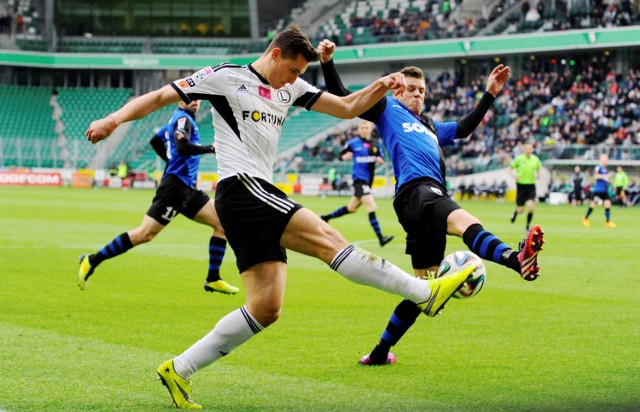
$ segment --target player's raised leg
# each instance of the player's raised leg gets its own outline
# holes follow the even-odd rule
[[[463,209],[459,208],[451,212],[447,217],[448,233],[452,235],[461,236],[468,248],[482,258],[513,269],[524,279],[530,281],[537,279],[539,275],[539,266],[537,262],[537,257],[542,248],[544,242],[542,229],[538,225],[534,225],[520,244],[519,251],[515,251],[490,232],[484,229],[477,218],[471,215]],[[396,307],[379,341],[370,354],[365,365],[379,365],[388,364],[387,360],[391,347],[395,345],[411,327],[422,310],[415,303],[405,300]],[[424,256],[418,253],[411,259],[417,276],[423,276],[436,271],[437,267],[432,260],[423,260]],[[439,246],[444,253],[444,244]]]
[[[282,236],[281,243],[284,247],[310,256],[316,257],[329,264],[331,268],[353,282],[383,290],[400,296],[413,302],[419,306],[423,312],[429,316],[435,316],[452,295],[468,277],[472,269],[466,270],[437,279],[424,280],[415,278],[384,259],[349,244],[336,230],[332,228],[307,209],[302,208],[293,215]]]
[[[529,281],[534,280],[539,276],[539,267],[537,263],[537,257],[544,243],[543,232],[539,225],[535,225],[530,229],[522,242],[518,251],[516,251],[482,226],[479,220],[463,209],[457,209],[450,214],[447,219],[447,229],[449,234],[461,237],[469,249],[483,259],[511,268],[515,271],[524,279]]]

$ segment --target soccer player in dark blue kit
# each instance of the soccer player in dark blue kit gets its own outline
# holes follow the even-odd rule
[[[595,167],[593,176],[596,180],[594,186],[593,191],[586,214],[583,218],[582,221],[585,227],[590,227],[590,223],[589,218],[595,207],[602,203],[605,210],[605,227],[610,228],[615,228],[618,226],[613,222],[611,220],[611,201],[608,189],[608,183],[611,177],[611,173],[609,173],[607,168],[608,158],[608,154],[600,154],[599,163]]]
[[[405,77],[407,86],[403,93],[385,97],[360,117],[375,123],[393,164],[396,181],[396,197],[394,207],[399,220],[406,232],[406,253],[410,255],[416,277],[433,276],[444,257],[447,234],[461,237],[470,250],[482,258],[513,269],[525,280],[533,282],[539,275],[537,257],[543,243],[543,232],[539,225],[534,225],[520,244],[520,251],[515,251],[482,226],[479,220],[460,207],[447,193],[445,162],[441,147],[452,144],[453,139],[468,137],[481,121],[510,75],[510,68],[499,64],[492,72],[487,81],[486,92],[476,107],[464,118],[457,122],[439,122],[421,113],[425,98],[426,84],[422,71],[416,67],[407,67],[401,70]],[[397,306],[380,340],[372,352],[359,360],[362,365],[379,365],[393,363],[397,360],[390,350],[418,318],[420,311],[414,303],[405,300]],[[342,83],[331,59],[336,45],[324,39],[319,46],[324,77],[329,92],[342,96],[351,93]]]
[[[213,200],[204,192],[195,188],[201,154],[215,153],[214,145],[202,147],[194,115],[198,112],[200,102],[196,100],[188,104],[181,102],[166,126],[152,138],[150,143],[158,155],[167,162],[163,176],[151,205],[139,227],[119,235],[95,254],[81,254],[80,259],[80,267],[78,273],[78,284],[81,290],[85,289],[88,278],[93,274],[98,265],[105,260],[121,255],[137,245],[151,241],[179,213],[196,222],[210,226],[214,229],[209,245],[209,268],[207,278],[204,286],[207,291],[235,294],[240,290],[220,278],[219,269],[225,253],[227,241],[215,209]]]
[[[376,215],[377,206],[371,191],[376,164],[380,164],[384,162],[381,145],[379,139],[372,140],[372,134],[374,126],[371,122],[362,119],[358,125],[358,135],[347,142],[340,153],[341,160],[353,159],[353,165],[352,174],[354,193],[348,205],[340,207],[331,213],[320,217],[327,222],[331,219],[340,217],[346,214],[353,213],[364,203],[369,213],[369,221],[382,247],[391,241],[395,237],[383,235]]]

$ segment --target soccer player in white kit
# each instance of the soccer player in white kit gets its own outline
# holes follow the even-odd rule
[[[216,209],[236,258],[246,292],[246,304],[223,317],[209,333],[181,354],[161,364],[157,370],[159,378],[169,391],[176,406],[180,408],[202,408],[191,399],[190,378],[198,370],[218,360],[277,320],[283,303],[286,275],[286,248],[320,259],[349,280],[399,295],[416,303],[429,316],[435,316],[476,267],[470,265],[457,273],[434,280],[417,279],[385,260],[348,243],[343,236],[312,212],[290,199],[273,185],[272,168],[282,127],[289,109],[293,105],[343,118],[353,118],[369,109],[391,89],[402,91],[405,85],[403,74],[393,73],[381,78],[356,93],[342,97],[323,92],[298,77],[320,56],[303,32],[294,24],[277,35],[262,56],[252,63],[244,66],[225,64],[205,68],[193,74],[133,100],[105,118],[92,122],[85,135],[93,144],[106,138],[123,122],[139,119],[160,108],[178,101],[205,100],[211,101],[215,131],[219,178],[215,200]]]

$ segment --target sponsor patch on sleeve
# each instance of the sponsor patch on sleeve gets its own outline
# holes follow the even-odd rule
[[[194,83],[194,84],[198,84],[203,81],[214,73],[211,67],[207,67],[205,68],[200,70],[194,74],[187,79],[191,79]]]

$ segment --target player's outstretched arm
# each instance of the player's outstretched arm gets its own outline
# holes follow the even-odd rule
[[[502,89],[510,76],[510,67],[500,64],[494,68],[487,81],[486,92],[476,107],[466,116],[458,122],[455,139],[465,138],[471,134],[480,123],[491,106],[496,96]]]
[[[91,123],[85,134],[91,143],[96,143],[106,138],[122,123],[142,118],[151,113],[165,106],[180,101],[180,96],[169,84],[159,89],[138,97],[125,104],[122,108],[102,119],[96,120]]]
[[[333,116],[346,119],[354,118],[363,113],[375,105],[390,90],[394,90],[395,93],[402,93],[406,86],[404,75],[398,72],[396,72],[378,79],[368,86],[358,91],[347,96],[338,96],[328,93],[323,93],[311,108],[312,110],[332,115]]]

